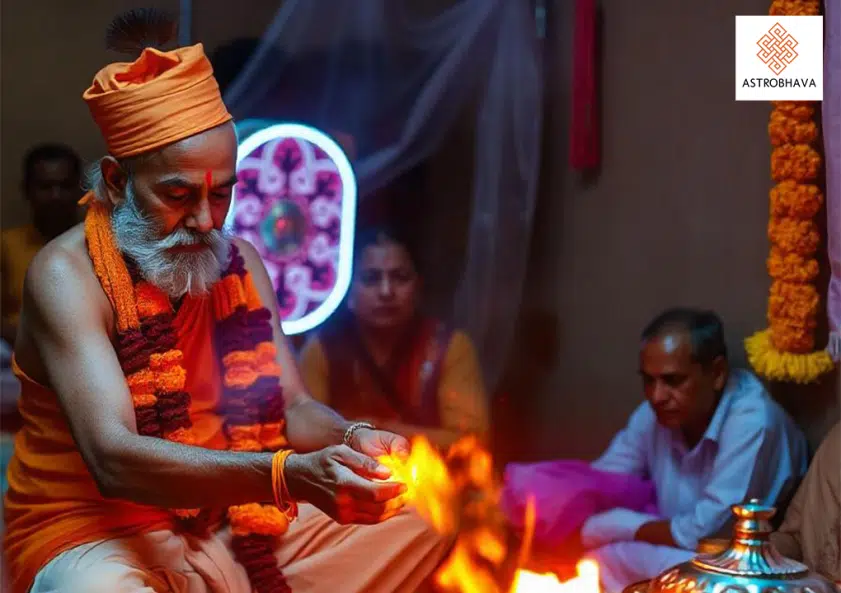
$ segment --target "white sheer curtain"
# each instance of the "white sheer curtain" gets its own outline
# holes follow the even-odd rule
[[[362,198],[399,177],[433,153],[452,126],[478,102],[470,222],[464,266],[453,302],[453,321],[475,339],[489,386],[493,386],[504,368],[519,310],[537,189],[542,107],[542,66],[532,0],[454,0],[432,10],[429,2],[402,0],[285,0],[249,61],[225,92],[226,104],[238,120],[303,121],[331,133],[351,149]]]

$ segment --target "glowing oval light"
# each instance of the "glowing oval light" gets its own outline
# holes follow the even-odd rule
[[[226,223],[234,234],[253,243],[266,264],[276,293],[283,287],[285,294],[292,294],[295,303],[291,310],[281,302],[281,322],[284,333],[292,335],[309,331],[324,322],[338,307],[348,290],[352,272],[357,186],[351,163],[339,145],[325,133],[306,125],[294,123],[280,123],[263,128],[246,137],[238,146],[237,167],[238,182]],[[303,165],[284,171],[274,162],[279,150],[297,151]],[[319,260],[332,271],[332,286],[314,289],[312,274]],[[337,195],[321,192],[325,174],[337,176],[341,187]],[[337,245],[330,244],[329,225],[338,217],[339,236]]]

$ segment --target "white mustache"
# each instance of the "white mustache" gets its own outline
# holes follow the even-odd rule
[[[215,229],[203,234],[186,228],[179,228],[166,235],[160,222],[140,211],[131,187],[126,190],[125,202],[116,207],[112,215],[112,225],[120,250],[136,264],[142,276],[148,281],[162,289],[172,298],[179,298],[187,293],[196,294],[206,293],[219,278],[221,270],[228,262],[230,241],[225,232]],[[171,248],[205,245],[208,249],[193,253],[170,253]]]
[[[190,247],[202,244],[210,248],[215,247],[225,240],[223,233],[215,229],[201,234],[183,228],[178,229],[166,236],[155,241],[155,245],[159,248],[165,250],[180,247]]]

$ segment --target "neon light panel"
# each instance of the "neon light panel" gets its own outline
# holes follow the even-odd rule
[[[302,124],[282,123],[263,128],[244,139],[238,147],[237,168],[238,179],[226,225],[238,236],[250,242],[260,253],[277,295],[283,332],[290,335],[306,332],[323,323],[337,308],[347,292],[351,280],[357,189],[355,177],[349,160],[336,142],[321,131]]]

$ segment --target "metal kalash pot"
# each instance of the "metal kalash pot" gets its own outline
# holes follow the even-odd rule
[[[772,530],[769,520],[776,512],[775,508],[763,505],[756,499],[750,502],[732,507],[736,520],[730,545],[725,551],[715,554],[701,554],[689,561],[671,568],[647,583],[638,583],[627,588],[624,593],[840,593],[834,583],[810,571],[804,564],[782,556],[768,540]]]

